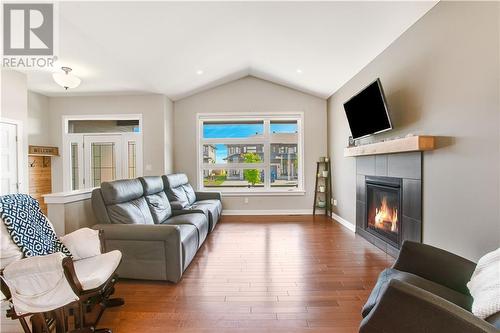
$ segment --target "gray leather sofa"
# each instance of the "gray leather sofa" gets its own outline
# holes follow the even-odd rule
[[[219,220],[222,213],[222,204],[220,192],[195,192],[193,188],[189,183],[187,175],[180,173],[173,174],[162,176],[168,198],[174,211],[199,210],[203,211],[209,220],[210,227],[210,231],[214,230],[215,227]]]
[[[138,279],[179,281],[183,273],[194,257],[197,251],[207,237],[209,225],[206,215],[197,210],[178,212],[172,210],[164,190],[162,177],[144,177],[139,179],[121,180],[101,183],[101,187],[92,191],[92,205],[98,224],[92,228],[104,230],[106,246],[108,250],[119,249],[123,255],[122,263],[117,273],[122,277]]]
[[[476,264],[468,260],[443,250],[428,245],[406,241],[403,245],[397,260],[392,268],[387,269],[382,272],[362,311],[363,318],[360,328],[360,333],[376,333],[380,332],[389,333],[419,333],[430,332],[451,333],[500,332],[500,312],[483,320],[471,314],[472,298],[466,285],[475,269]]]

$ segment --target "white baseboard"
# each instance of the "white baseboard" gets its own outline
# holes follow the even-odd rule
[[[223,215],[312,215],[312,210],[310,209],[296,209],[292,210],[223,210]]]
[[[336,214],[332,212],[332,218],[342,225],[348,229],[353,232],[355,232],[356,228],[355,225],[344,219]]]

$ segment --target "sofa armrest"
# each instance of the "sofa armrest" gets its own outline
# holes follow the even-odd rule
[[[118,273],[120,276],[128,278],[151,279],[155,280],[160,279],[165,279],[174,283],[179,281],[183,272],[183,254],[181,238],[181,230],[182,226],[163,224],[148,225],[128,224],[100,224],[92,226],[95,229],[103,230],[106,247],[110,249],[116,249],[122,251],[122,263],[119,268]],[[163,253],[158,257],[149,259],[145,261],[137,257],[149,251],[156,253]],[[132,244],[140,244],[140,251],[137,251],[137,245]]]
[[[155,241],[162,241],[167,240],[171,237],[179,233],[179,228],[174,225],[155,225],[133,224],[98,224],[91,227],[96,230],[103,230],[105,240],[113,239],[114,240],[132,240]]]
[[[402,246],[401,250],[393,268],[414,274],[442,285],[466,295],[470,295],[467,286],[466,286],[476,266],[476,264],[468,260],[441,249],[428,245],[409,241],[405,241]]]
[[[448,301],[420,288],[398,280],[391,280],[382,295],[378,303],[364,319],[361,323],[359,333],[375,332],[394,333],[406,332],[404,333],[439,332],[469,333],[484,332],[491,333],[498,332],[494,327],[485,321],[476,317],[471,313]]]
[[[222,201],[220,192],[195,192],[196,196],[196,201],[207,200],[217,200]]]

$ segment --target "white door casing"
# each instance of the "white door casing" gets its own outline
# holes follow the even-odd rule
[[[92,142],[111,142],[115,144],[115,155],[116,179],[129,178],[129,165],[128,150],[130,142],[135,144],[135,165],[130,167],[135,167],[135,177],[143,176],[143,149],[142,114],[130,114],[118,115],[114,114],[112,115],[93,115],[63,116],[62,124],[63,136],[62,154],[63,168],[63,190],[68,191],[95,187],[93,183],[91,152]],[[102,133],[95,132],[89,133],[69,133],[69,120],[139,120],[139,132],[124,132]],[[76,172],[77,184],[73,185],[72,152],[71,145],[76,144],[77,150],[76,157],[77,163]]]
[[[20,180],[19,157],[19,144],[18,139],[19,133],[19,126],[17,123],[0,120],[0,195],[10,194],[19,192]]]

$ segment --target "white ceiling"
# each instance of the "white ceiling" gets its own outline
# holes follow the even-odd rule
[[[197,92],[244,76],[251,75],[278,83],[325,98],[329,96],[372,60],[431,8],[436,2],[414,1],[407,2],[191,2],[64,2],[59,4],[59,63],[73,68],[73,73],[83,80],[78,88],[66,92],[54,82],[49,72],[28,72],[29,89],[51,96],[89,94],[140,93],[160,93],[176,100]],[[204,70],[202,75],[197,74],[197,70]]]

